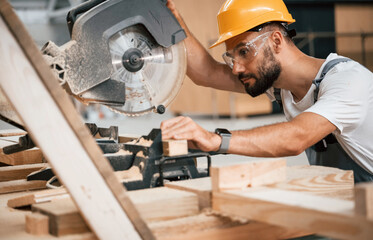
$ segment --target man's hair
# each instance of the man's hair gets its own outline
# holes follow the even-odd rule
[[[254,31],[258,32],[262,30],[268,31],[272,31],[276,30],[281,31],[285,39],[288,43],[290,43],[294,44],[293,39],[293,38],[296,34],[295,30],[293,29],[289,30],[288,25],[287,23],[279,22],[267,22],[251,29],[248,31]]]

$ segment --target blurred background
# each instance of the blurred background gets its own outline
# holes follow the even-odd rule
[[[129,134],[146,135],[153,128],[158,128],[162,121],[178,115],[186,115],[190,116],[201,125],[211,131],[218,127],[232,129],[247,129],[277,122],[286,121],[276,102],[272,103],[263,95],[254,99],[245,94],[236,94],[197,86],[186,76],[182,89],[175,100],[163,115],[153,113],[135,118],[116,114],[102,106],[96,105],[86,106],[76,102],[77,107],[84,121],[96,123],[99,127],[118,126],[120,134]],[[312,56],[325,59],[329,53],[334,52],[356,60],[373,71],[373,0],[285,0],[289,10],[296,22],[290,26],[298,31],[295,40],[296,45],[304,52]],[[83,0],[10,0],[11,4],[40,49],[49,39],[60,46],[69,41],[69,34],[65,19],[69,9],[83,2]],[[178,9],[195,37],[206,47],[216,41],[218,34],[216,18],[217,13],[225,0],[174,0]],[[288,159],[288,165],[307,164],[305,153]],[[222,62],[221,55],[224,51],[224,45],[207,51],[218,60]],[[230,160],[245,161],[252,158],[238,156],[230,156]],[[0,121],[0,129],[11,128],[11,126]],[[218,156],[224,162],[225,156]]]

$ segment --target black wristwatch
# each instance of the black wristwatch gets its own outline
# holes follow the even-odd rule
[[[219,135],[222,139],[222,141],[218,151],[216,152],[221,153],[226,153],[228,150],[231,137],[232,134],[226,129],[218,128],[216,130],[215,128],[215,133]]]

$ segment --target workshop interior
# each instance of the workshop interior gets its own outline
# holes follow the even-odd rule
[[[272,102],[264,94],[258,97],[197,86],[187,76],[187,51],[184,40],[188,36],[166,5],[166,0],[1,0],[0,49],[14,50],[16,57],[8,56],[3,58],[15,65],[29,64],[26,71],[6,69],[0,64],[1,77],[23,76],[22,88],[27,89],[27,78],[32,75],[41,80],[29,86],[34,103],[24,95],[23,102],[34,106],[21,111],[22,101],[10,96],[22,95],[22,91],[0,88],[0,239],[341,239],[371,239],[373,235],[372,186],[355,187],[351,171],[309,165],[305,152],[293,157],[264,159],[190,149],[186,140],[163,141],[160,126],[162,121],[178,116],[188,116],[212,133],[215,128],[248,129],[287,120],[276,100]],[[293,41],[301,51],[316,58],[326,58],[332,51],[355,60],[373,72],[373,2],[368,0],[283,0],[296,21],[291,26],[298,31]],[[223,62],[224,45],[208,49],[219,37],[216,16],[224,0],[174,0],[176,6],[192,33],[217,61]],[[67,125],[53,131],[53,127],[59,121],[49,124],[46,118],[28,120],[27,114],[39,115],[39,104],[50,101]],[[88,165],[79,164],[73,152],[63,146],[70,135],[77,140]],[[66,160],[65,169],[52,152],[60,146]],[[47,90],[43,99],[36,90],[39,85]],[[88,178],[79,182],[79,171]],[[66,141],[60,141],[56,135],[66,135]],[[23,41],[23,36],[31,37],[32,43]],[[45,122],[43,127],[36,127],[37,122]],[[257,188],[261,191],[251,192],[248,188]],[[104,189],[106,194],[100,194],[99,189]],[[111,209],[110,200],[116,207]]]

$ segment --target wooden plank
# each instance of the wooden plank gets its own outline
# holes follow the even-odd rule
[[[205,208],[210,208],[211,206],[211,179],[210,177],[206,177],[204,178],[200,178],[181,181],[177,181],[165,183],[165,187],[181,190],[190,192],[194,193],[198,196],[199,208],[201,210]]]
[[[164,140],[163,142],[162,140],[163,150],[163,155],[166,156],[173,156],[184,155],[188,153],[188,145],[187,140]]]
[[[304,166],[292,166],[286,168],[286,175],[287,177],[286,182],[267,185],[269,187],[295,191],[307,192],[318,195],[349,200],[353,200],[354,180],[352,171],[346,171],[334,168],[319,166],[312,166],[306,165]],[[200,209],[211,207],[211,180],[210,177],[195,179],[165,183],[166,187],[192,192],[198,195]]]
[[[279,227],[252,221],[241,221],[211,214],[202,213],[198,215],[181,218],[158,222],[151,222],[150,227],[158,239],[163,240],[197,239],[208,239],[231,240],[246,240],[269,239],[289,239],[309,235],[310,233],[302,231],[297,231],[293,229],[289,230]]]
[[[55,171],[59,179],[68,189],[87,221],[99,238],[122,239],[140,239],[140,234],[143,239],[154,239],[153,235],[141,217],[128,197],[125,189],[115,176],[109,163],[104,157],[100,149],[79,116],[70,99],[62,89],[26,30],[12,9],[11,5],[5,0],[0,0],[0,13],[2,17],[0,24],[1,37],[0,52],[0,69],[8,69],[0,72],[0,87],[22,119],[29,133],[35,142],[43,151],[44,155]],[[35,105],[39,109],[35,115]]]
[[[318,195],[323,196],[342,199],[349,200],[353,200],[354,182],[353,171],[347,171],[335,168],[319,166],[310,166],[296,166],[288,167],[286,172],[287,178],[286,182],[268,185],[268,187],[277,188],[294,191],[306,192]]]
[[[122,135],[118,136],[118,142],[121,143],[126,143],[137,139],[141,137],[141,135],[131,134],[120,134]]]
[[[25,165],[13,166],[0,167],[0,182],[13,180],[26,179],[27,175],[35,171],[37,171],[48,166],[48,164],[46,163],[41,163],[37,164],[29,164]]]
[[[32,205],[32,211],[39,212],[49,217],[49,233],[55,236],[62,236],[71,234],[84,233],[90,231],[89,227],[79,213],[78,209],[74,203],[71,199],[65,199],[63,200],[57,200],[52,202],[37,204]]]
[[[169,188],[165,187],[160,187],[158,188],[148,189],[132,191],[128,192],[130,199],[134,202],[136,207],[139,211],[142,217],[148,221],[168,219],[192,215],[199,214],[198,199],[196,194],[192,193]]]
[[[15,208],[29,206],[36,203],[51,202],[49,201],[67,198],[70,198],[70,196],[65,188],[59,188],[57,189],[49,189],[41,191],[31,193],[21,196],[14,198],[12,198],[8,200],[7,205],[9,207]]]
[[[3,129],[1,130],[0,131],[0,137],[18,136],[26,135],[27,132],[23,131],[25,130],[17,129]]]
[[[195,194],[167,188],[155,188],[153,189],[138,190],[128,192],[130,198],[134,203],[143,218],[148,221],[162,220],[194,215],[199,213],[197,196]],[[50,233],[56,236],[61,236],[74,233],[80,233],[90,231],[72,200],[68,198],[69,199],[58,200],[50,202],[32,205],[33,211],[37,211],[49,216],[50,220]]]
[[[354,214],[354,205],[353,201],[349,201],[324,197],[298,192],[261,187],[238,191],[216,192],[213,193],[213,209],[222,213],[234,216],[242,217],[284,227],[291,227],[314,232],[323,235],[340,239],[370,239],[373,234],[373,222],[363,217]]]
[[[286,180],[286,159],[279,159],[277,160],[266,160],[244,163],[246,164],[239,164],[235,165],[225,166],[212,167],[211,171],[212,191],[221,191],[231,189],[238,189],[276,183],[278,182],[282,182]]]
[[[17,180],[2,182],[0,182],[0,194],[7,193],[23,191],[29,190],[33,190],[46,188],[46,181],[41,181],[37,180],[33,181],[28,181],[24,179],[22,180]]]
[[[7,146],[9,146],[18,143],[18,138],[17,136],[13,136],[11,137],[4,137],[0,139],[0,162],[10,165],[14,166],[15,165],[20,165],[29,164],[42,163],[43,161],[43,156],[41,150],[37,147],[23,151],[11,154],[4,154],[2,149]]]
[[[38,213],[29,213],[31,214],[26,214],[25,220],[26,224],[25,223],[26,232],[31,234],[34,235],[45,235],[49,233],[49,221],[48,216]]]
[[[355,213],[362,216],[366,217],[371,220],[373,220],[373,184],[371,183],[362,183],[355,186]]]

